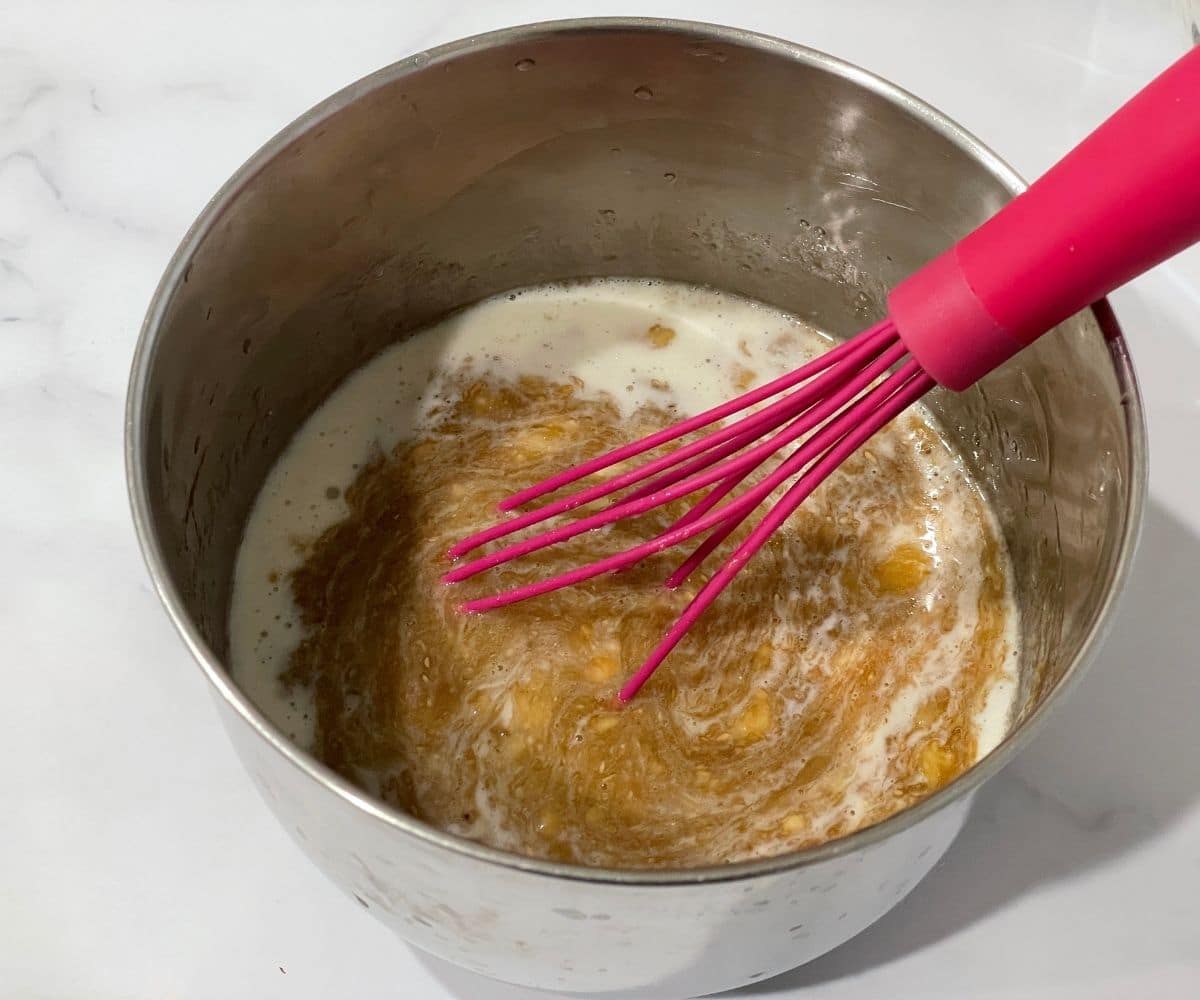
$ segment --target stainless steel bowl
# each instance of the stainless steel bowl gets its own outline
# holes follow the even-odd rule
[[[128,405],[127,464],[136,527],[156,586],[171,617],[212,684],[222,719],[248,770],[289,833],[336,883],[411,943],[488,976],[560,991],[644,991],[661,998],[727,989],[807,962],[857,933],[897,903],[938,860],[961,827],[974,791],[1028,741],[1079,674],[1103,633],[1135,542],[1145,486],[1144,420],[1125,346],[1104,304],[1074,318],[967,395],[936,394],[931,403],[995,503],[1014,562],[1023,622],[1022,708],[1016,731],[982,763],[916,807],[836,842],[769,860],[693,870],[640,872],[590,869],[518,857],[446,835],[372,799],[286,740],[239,691],[227,672],[227,619],[234,559],[247,512],[266,473],[294,431],[342,378],[382,348],[457,307],[510,287],[587,275],[652,275],[720,286],[790,310],[845,335],[881,314],[885,289],[983,220],[1022,186],[1018,177],[988,149],[928,106],[867,72],[810,49],[738,30],[653,20],[593,20],[520,27],[458,42],[405,60],[356,83],[303,116],[256,154],[213,199],[184,239],[152,301],[133,365]]]

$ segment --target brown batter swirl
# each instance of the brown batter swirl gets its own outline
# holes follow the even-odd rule
[[[425,821],[504,848],[537,856],[619,867],[686,866],[768,855],[826,840],[872,823],[928,794],[977,760],[975,719],[1008,654],[1005,561],[981,502],[960,471],[949,480],[932,478],[931,469],[954,469],[939,438],[918,417],[904,416],[831,478],[736,579],[629,706],[615,709],[612,695],[696,592],[693,583],[672,594],[660,583],[687,551],[668,552],[628,570],[477,617],[456,612],[459,601],[549,575],[629,546],[666,527],[685,507],[661,511],[538,553],[452,588],[439,583],[450,543],[492,521],[498,499],[558,469],[666,424],[673,415],[650,406],[624,416],[610,399],[585,398],[576,386],[527,377],[516,384],[459,380],[430,431],[364,468],[346,495],[351,515],[315,540],[291,582],[308,634],[293,655],[286,682],[314,686],[318,753],[330,766]]]

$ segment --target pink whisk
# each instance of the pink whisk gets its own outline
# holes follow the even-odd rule
[[[738,420],[607,481],[578,490],[489,527],[454,545],[448,555],[455,561],[486,544],[623,490],[634,489],[606,508],[510,544],[452,568],[442,579],[456,583],[515,558],[707,489],[707,493],[666,531],[626,550],[553,577],[461,605],[468,612],[487,611],[621,569],[689,539],[706,536],[665,582],[676,588],[776,489],[792,482],[700,591],[617,695],[623,703],[632,698],[703,612],[782,523],[859,446],[937,384],[961,392],[1062,320],[1200,239],[1200,52],[1197,47],[1154,80],[1034,184],[984,224],[891,291],[888,318],[802,367],[731,401],[564,471],[501,501],[500,511],[512,511],[582,479],[763,403]],[[769,457],[794,444],[793,449],[776,467],[735,498],[725,499]]]

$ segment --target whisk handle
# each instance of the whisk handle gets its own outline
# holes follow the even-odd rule
[[[1024,192],[952,248],[897,286],[889,297],[889,313],[910,352],[935,380],[952,389],[964,389],[1067,317],[1200,239],[1200,47],[1196,47],[1147,85]]]

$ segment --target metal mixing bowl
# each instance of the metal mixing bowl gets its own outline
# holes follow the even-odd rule
[[[986,760],[923,802],[871,828],[809,850],[757,862],[679,871],[608,871],[522,858],[444,834],[369,797],[284,738],[240,692],[227,672],[227,621],[234,561],[245,518],[265,475],[295,430],[341,379],[383,348],[453,309],[511,287],[588,275],[649,275],[713,285],[766,301],[845,336],[882,314],[884,290],[994,212],[1022,183],[1001,160],[937,112],[877,77],[819,52],[742,31],[658,20],[595,20],[522,27],[469,39],[409,58],[356,83],[303,116],[254,156],[213,199],[184,239],[152,301],[134,360],[128,406],[127,464],[136,527],[154,582],[174,622],[211,682],[222,719],[248,770],[289,833],[337,884],[413,944],[489,976],[555,990],[645,991],[662,998],[730,988],[808,961],[856,934],[899,901],[942,855],[962,825],[974,791],[1030,739],[1098,645],[1134,546],[1146,482],[1143,416],[1125,346],[1104,304],[1076,317],[964,396],[936,393],[930,403],[995,504],[1013,560],[1024,636],[1020,724]]]

